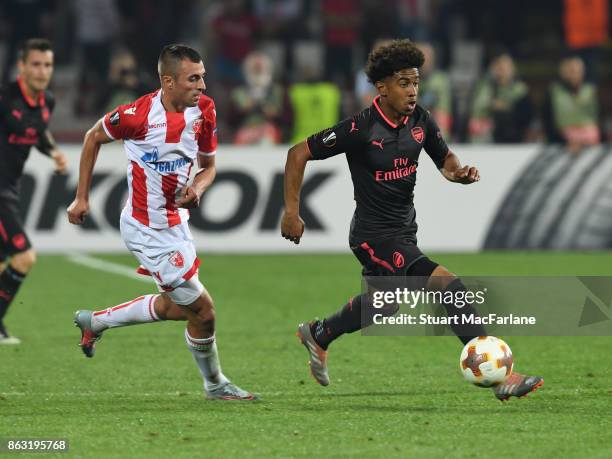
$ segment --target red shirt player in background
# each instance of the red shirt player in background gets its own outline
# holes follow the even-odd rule
[[[197,207],[203,194],[215,179],[216,115],[213,100],[203,94],[205,70],[201,57],[194,49],[183,45],[173,44],[162,48],[158,63],[161,89],[138,99],[134,103],[118,107],[96,123],[86,134],[81,157],[79,179],[76,197],[68,209],[68,220],[74,224],[82,224],[89,210],[89,194],[93,168],[101,145],[121,138],[129,161],[127,169],[129,196],[120,221],[121,234],[127,247],[140,262],[139,272],[152,275],[161,294],[142,296],[122,304],[99,311],[79,310],[75,315],[75,325],[81,329],[81,348],[87,357],[93,357],[96,343],[105,329],[164,320],[186,320],[185,340],[204,378],[204,389],[208,398],[228,400],[254,400],[255,396],[231,383],[221,371],[215,339],[215,315],[212,298],[198,279],[199,262],[187,222],[189,215],[187,208]],[[198,168],[193,181],[189,182],[191,169],[195,162]]]

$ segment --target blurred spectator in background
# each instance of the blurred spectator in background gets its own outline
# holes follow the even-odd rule
[[[325,78],[342,86],[348,86],[351,80],[351,76],[354,72],[353,57],[354,50],[358,43],[361,20],[361,6],[359,0],[321,0],[321,13],[323,20],[325,51]]]
[[[128,50],[120,50],[113,56],[110,67],[109,86],[109,92],[105,99],[106,113],[120,105],[129,104],[144,93],[150,92],[151,88],[142,82],[134,56]]]
[[[228,123],[236,132],[232,143],[239,144],[277,144],[281,142],[283,126],[287,121],[284,92],[283,87],[273,81],[273,64],[269,56],[261,52],[257,51],[250,54],[246,59],[243,65],[243,71],[246,84],[235,88],[231,93]]]
[[[577,154],[586,146],[593,145],[601,142],[603,133],[601,107],[595,84],[585,82],[585,65],[580,57],[570,55],[561,60],[559,69],[560,81],[553,83],[550,87],[544,102],[543,113],[543,125],[548,143],[559,143],[566,144],[571,152]]]
[[[525,141],[528,128],[532,119],[533,111],[528,92],[528,88],[524,82],[516,78],[514,61],[509,54],[501,54],[494,58],[490,66],[490,74],[477,85],[472,105],[469,123],[469,131],[470,141],[474,143],[494,142],[499,143],[517,143]]]
[[[602,48],[608,40],[609,24],[608,0],[564,0],[564,24],[566,45],[581,57],[585,65],[585,80],[597,83],[598,79],[598,64],[601,57]]]
[[[425,61],[420,70],[419,95],[419,104],[431,112],[445,138],[449,138],[452,125],[451,88],[450,78],[448,74],[436,68],[436,60],[435,51],[432,45],[423,41],[422,43],[417,43],[417,47],[422,51],[425,57]]]
[[[362,16],[364,19],[361,23],[361,27],[359,37],[362,47],[360,58],[364,66],[370,51],[380,44],[385,38],[398,36],[398,25],[397,4],[398,0],[360,0],[362,8]],[[373,96],[369,101],[367,106],[371,105]],[[361,111],[360,107],[357,111]]]
[[[215,54],[215,66],[214,70],[217,80],[230,86],[241,83],[242,77],[241,65],[246,56],[253,50],[258,30],[258,22],[255,16],[251,13],[245,0],[228,0],[223,3],[221,11],[212,22],[212,33],[208,38],[213,42],[209,47]]]
[[[321,76],[313,67],[305,65],[298,69],[297,73],[302,76],[303,81],[292,85],[289,90],[289,96],[293,118],[293,129],[290,143],[295,144],[307,137],[337,123],[340,118],[341,106],[341,91],[335,83],[319,81]]]
[[[430,39],[430,26],[432,18],[432,12],[433,2],[430,0],[396,0],[396,7],[399,32],[400,37],[405,37],[410,39],[415,42],[420,41],[426,41]]]
[[[363,70],[359,70],[357,74],[355,80],[355,95],[359,109],[359,111],[371,105],[373,100],[377,93],[375,87],[368,81],[367,76]]]
[[[51,18],[55,5],[54,0],[2,0],[0,7],[5,18],[8,28],[8,35],[6,52],[2,69],[2,79],[0,84],[7,84],[11,78],[11,72],[13,71],[17,56],[17,50],[28,38],[35,37],[48,36],[50,27]]]
[[[78,91],[79,97],[76,102],[75,112],[79,115],[99,112],[104,106],[104,98],[108,93],[108,80],[113,40],[119,39],[119,15],[114,0],[79,0],[74,3],[76,16],[76,35],[81,51],[81,60]]]
[[[121,16],[123,46],[127,47],[135,58],[141,76],[151,88],[157,87],[159,83],[159,76],[157,72],[157,63],[160,49],[168,43],[190,41],[189,32],[196,2],[192,0],[115,0]]]
[[[257,18],[259,25],[261,38],[267,40],[273,40],[281,43],[285,50],[283,54],[285,63],[277,62],[277,64],[284,68],[284,74],[291,75],[293,68],[293,56],[292,49],[296,41],[304,38],[308,36],[306,16],[306,3],[310,0],[254,0],[254,12]]]
[[[303,0],[253,0],[254,13],[258,21],[262,37],[270,39],[292,40],[299,31],[302,25],[304,19],[301,15],[304,7]]]

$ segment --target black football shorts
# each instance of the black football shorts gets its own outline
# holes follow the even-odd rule
[[[410,268],[418,261],[426,258],[416,244],[416,238],[408,236],[398,238],[361,241],[356,239],[351,240],[351,249],[363,267],[362,272],[363,277],[378,276],[406,276],[411,275]]]
[[[31,248],[31,243],[24,230],[22,220],[19,211],[19,204],[17,201],[0,199],[0,261],[4,261],[7,258],[15,254],[23,252]]]

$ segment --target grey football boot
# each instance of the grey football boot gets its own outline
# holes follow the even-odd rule
[[[309,354],[309,364],[311,373],[317,382],[323,386],[327,386],[330,383],[327,366],[327,357],[328,351],[324,350],[314,339],[311,332],[309,323],[303,323],[298,326],[297,335],[301,342],[307,350]]]
[[[86,357],[91,358],[95,355],[95,343],[101,339],[102,334],[94,332],[91,327],[91,323],[93,315],[93,312],[88,310],[80,310],[75,313],[74,320],[75,326],[79,328],[81,332],[81,340],[79,345]]]
[[[230,400],[251,401],[258,400],[257,396],[251,393],[240,388],[231,382],[227,382],[227,383],[217,388],[210,391],[205,390],[206,398],[212,400]]]

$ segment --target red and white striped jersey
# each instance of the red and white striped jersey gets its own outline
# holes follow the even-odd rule
[[[175,203],[181,189],[188,181],[193,164],[197,162],[198,154],[210,156],[215,155],[217,144],[216,113],[213,100],[205,95],[201,96],[197,107],[189,107],[183,112],[167,112],[161,101],[161,90],[141,97],[131,104],[122,105],[104,116],[102,124],[107,135],[114,139],[123,139],[125,152],[129,161],[127,172],[129,193],[126,209],[134,218],[143,224],[156,229],[172,227],[189,219],[188,209],[177,208]]]

